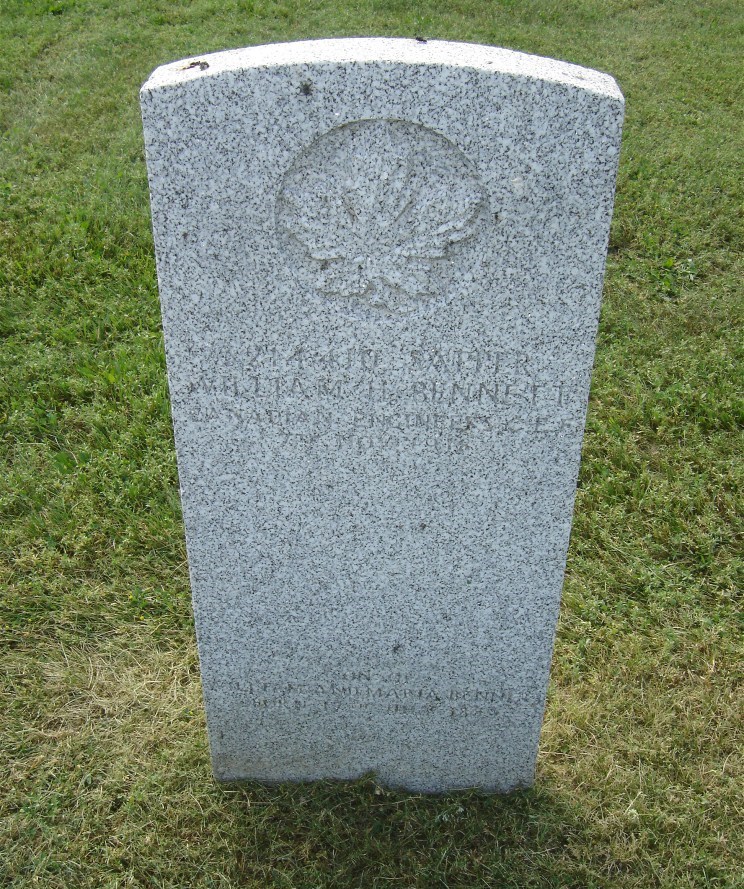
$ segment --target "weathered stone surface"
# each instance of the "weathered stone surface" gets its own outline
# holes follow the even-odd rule
[[[171,397],[213,768],[219,778],[296,779],[351,778],[372,770],[386,783],[430,792],[474,785],[503,791],[532,782],[570,529],[619,150],[623,99],[612,77],[570,65],[480,45],[359,38],[264,46],[174,63],[158,69],[143,88],[142,103]]]

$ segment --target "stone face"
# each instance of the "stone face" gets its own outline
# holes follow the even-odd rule
[[[374,771],[384,783],[430,792],[472,786],[503,791],[532,783],[573,510],[619,149],[623,99],[612,77],[575,66],[483,46],[384,39],[348,39],[265,46],[185,60],[159,68],[142,88],[142,103],[169,380],[200,657],[214,771],[219,778],[291,779],[350,778]]]

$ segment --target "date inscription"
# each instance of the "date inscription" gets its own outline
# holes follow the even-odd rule
[[[515,693],[507,689],[467,687],[455,688],[422,687],[371,681],[341,680],[336,681],[260,682],[242,684],[236,689],[250,707],[263,712],[296,712],[310,710],[332,713],[373,710],[390,714],[414,714],[431,713],[444,714],[453,718],[488,715],[498,716],[507,707],[512,707],[518,702]]]

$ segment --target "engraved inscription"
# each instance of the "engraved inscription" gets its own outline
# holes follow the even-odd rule
[[[474,233],[485,204],[485,191],[472,165],[458,148],[445,137],[421,125],[398,120],[362,120],[329,131],[299,155],[283,179],[276,205],[276,224],[282,252],[301,282],[323,295],[393,316],[405,315],[425,301],[442,296],[449,281],[456,246]]]
[[[362,710],[401,714],[441,713],[451,718],[465,718],[475,716],[497,717],[503,714],[505,708],[513,707],[519,700],[523,701],[527,693],[523,689],[519,694],[506,687],[425,687],[366,680],[364,675],[353,681],[329,679],[324,681],[260,681],[236,684],[235,689],[244,697],[246,705],[259,711],[291,711],[316,710],[331,712]]]
[[[482,350],[404,348],[384,354],[372,348],[334,349],[326,344],[312,350],[288,343],[284,348],[251,349],[233,367],[207,379],[194,375],[181,385],[172,383],[171,396],[194,422],[220,425],[246,438],[266,440],[271,435],[286,443],[293,438],[308,445],[321,440],[353,452],[391,447],[397,442],[406,451],[416,442],[446,453],[468,450],[474,441],[514,434],[537,436],[553,435],[581,421],[573,387],[555,370],[535,370],[525,356]]]

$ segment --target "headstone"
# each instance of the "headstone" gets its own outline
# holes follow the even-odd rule
[[[475,786],[502,791],[532,783],[571,524],[620,143],[623,99],[612,77],[565,63],[479,45],[397,39],[341,39],[262,46],[175,62],[157,69],[142,89],[142,103],[169,380],[212,764],[217,778],[274,781],[356,777],[373,771],[383,783],[427,792]]]

